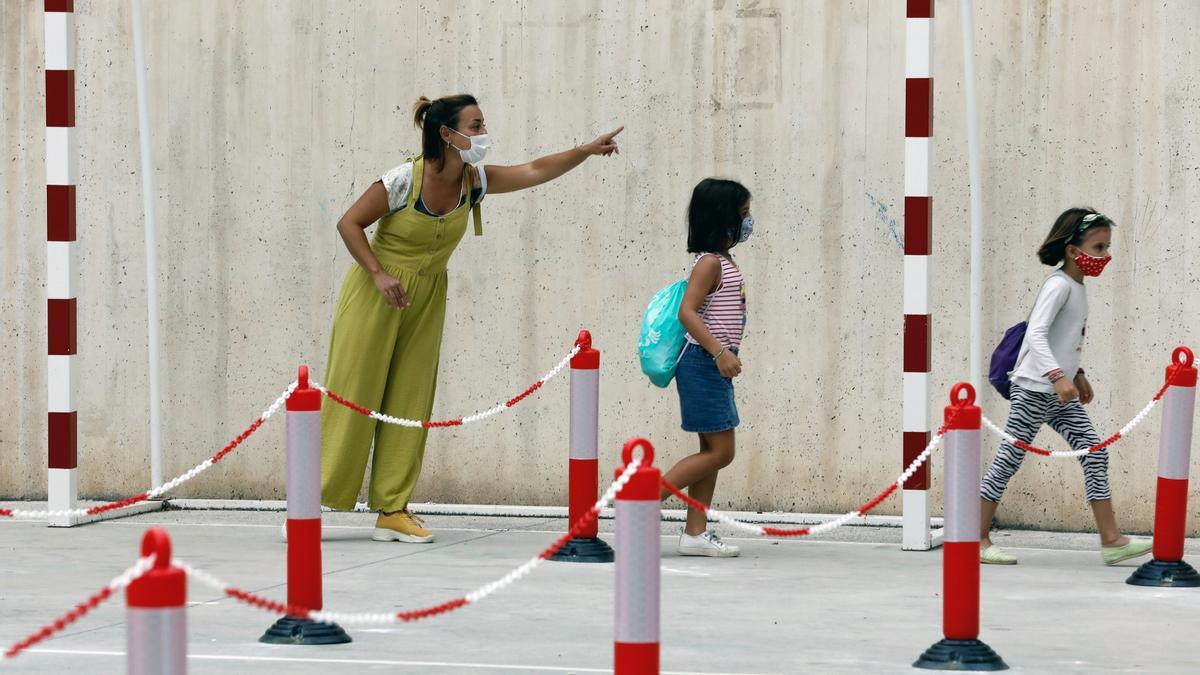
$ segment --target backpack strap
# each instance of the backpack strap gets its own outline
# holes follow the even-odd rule
[[[716,293],[720,291],[723,286],[724,271],[722,263],[721,267],[718,288],[710,293],[706,293],[706,297],[705,302],[699,313],[702,318],[706,317],[710,305],[713,300]],[[721,257],[719,254],[710,252],[700,252],[694,259],[690,268],[689,277],[691,272],[702,258],[708,255],[714,256],[718,258],[718,262],[721,263]]]
[[[479,203],[474,201],[473,194],[473,174],[471,165],[467,165],[465,169],[466,173],[467,191],[467,197],[473,216],[474,232],[475,236],[482,236],[483,232],[480,207]]]

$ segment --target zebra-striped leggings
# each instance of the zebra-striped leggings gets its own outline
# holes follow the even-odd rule
[[[1014,384],[1011,390],[1011,407],[1005,430],[1012,436],[1026,443],[1032,442],[1042,424],[1046,424],[1059,434],[1077,451],[1092,447],[1100,441],[1088,416],[1078,399],[1062,405],[1055,393],[1045,393],[1024,389]],[[982,481],[981,496],[988,501],[999,502],[1009,481],[1019,468],[1027,452],[1004,440]],[[1084,473],[1086,497],[1089,501],[1106,500],[1111,498],[1108,476],[1108,452],[1103,450],[1078,457]]]

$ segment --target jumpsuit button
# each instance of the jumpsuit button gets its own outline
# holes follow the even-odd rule
[[[419,276],[424,276],[425,274],[425,269],[421,269],[417,271]]]
[[[439,218],[439,224],[444,224],[445,220],[444,218]]]
[[[441,240],[443,238],[443,234],[439,232],[436,236],[436,238],[437,240]]]

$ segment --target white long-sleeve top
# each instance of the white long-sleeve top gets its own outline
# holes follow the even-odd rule
[[[1049,393],[1055,391],[1046,374],[1060,368],[1066,377],[1073,379],[1078,372],[1088,313],[1086,288],[1061,270],[1057,270],[1047,278],[1042,287],[1029,318],[1027,330],[1014,369],[1010,375],[1011,381],[1022,388]]]

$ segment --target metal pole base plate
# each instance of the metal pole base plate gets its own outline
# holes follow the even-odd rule
[[[614,551],[607,543],[598,538],[573,538],[549,559],[554,561],[594,563],[610,563],[614,561]]]
[[[1126,584],[1155,587],[1200,587],[1200,574],[1188,563],[1181,561],[1168,562],[1164,561],[1152,560],[1140,566],[1127,580]]]
[[[285,616],[274,623],[258,641],[265,643],[274,644],[303,645],[319,645],[348,643],[352,641],[349,635],[338,624],[328,624],[290,616]]]
[[[943,639],[933,645],[923,653],[919,659],[913,663],[913,667],[927,669],[969,671],[990,671],[1007,670],[1009,666],[988,645],[978,640],[953,640]]]

